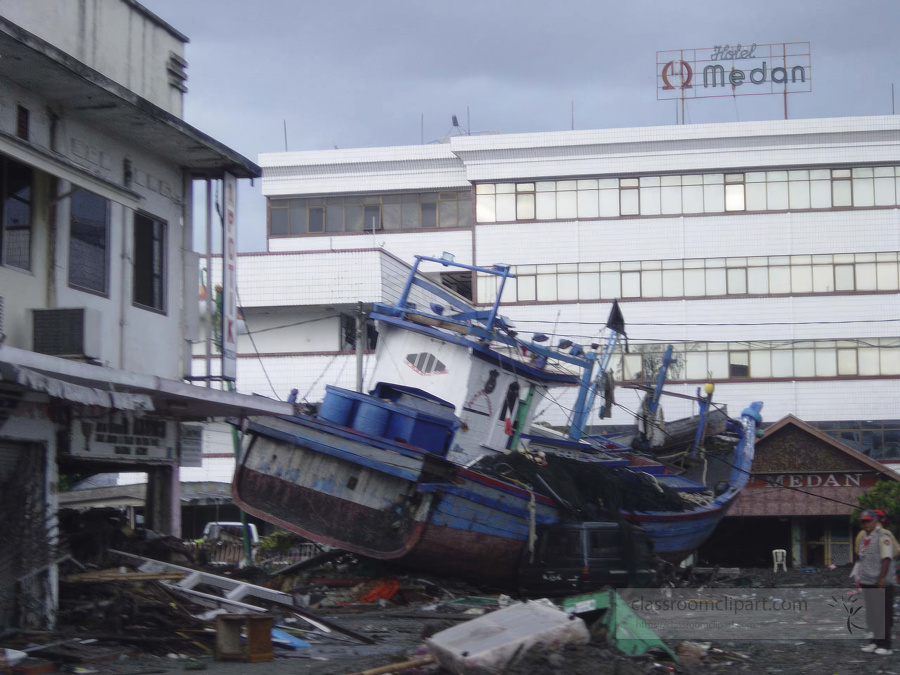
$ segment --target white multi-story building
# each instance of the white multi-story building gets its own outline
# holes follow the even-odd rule
[[[198,338],[198,256],[192,250],[192,181],[258,177],[259,166],[181,120],[186,76],[183,46],[187,38],[133,0],[38,2],[0,0],[0,533],[5,544],[0,552],[0,625],[53,625],[57,593],[57,510],[61,476],[130,470],[148,473],[146,524],[155,531],[177,535],[180,529],[178,466],[188,450],[183,422],[254,412],[291,412],[291,406],[187,384],[192,342]]]
[[[691,394],[708,380],[716,384],[714,399],[737,414],[752,400],[765,401],[764,417],[771,422],[791,413],[877,459],[900,459],[900,116],[693,125],[526,134],[458,136],[432,145],[262,154],[259,159],[267,203],[268,252],[240,257],[241,304],[251,332],[241,343],[238,376],[243,389],[284,397],[292,387],[309,400],[320,399],[326,383],[354,386],[355,318],[370,302],[397,297],[392,281],[414,254],[453,253],[458,261],[480,265],[510,263],[517,278],[505,288],[503,312],[523,332],[552,328],[557,337],[588,343],[598,335],[616,298],[626,319],[630,350],[617,362],[618,381],[653,378],[664,345],[673,343],[679,363],[669,371],[667,390]],[[445,283],[483,303],[494,291],[491,279],[444,273]],[[638,405],[638,393],[619,389],[616,414],[604,424],[627,424]],[[690,401],[666,400],[667,420],[690,414]],[[546,422],[566,424],[566,397],[560,409],[543,411]],[[364,387],[372,368],[363,367]]]

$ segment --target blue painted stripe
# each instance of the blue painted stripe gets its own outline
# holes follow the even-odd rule
[[[502,501],[485,496],[473,491],[455,485],[440,483],[431,483],[418,486],[418,492],[432,492],[451,495],[472,501],[488,509],[492,509],[509,514],[517,518],[524,519],[530,518],[526,501],[520,499],[522,505],[509,504]],[[558,522],[558,518],[541,514],[537,511],[535,517],[536,522],[543,524],[550,524]]]

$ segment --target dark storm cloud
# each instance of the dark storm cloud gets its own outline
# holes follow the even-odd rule
[[[466,0],[450,3],[421,0],[301,0],[142,0],[146,6],[188,36],[189,88],[186,103],[186,119],[249,157],[285,149],[285,125],[289,150],[430,143],[450,132],[452,114],[464,128],[470,116],[472,131],[535,132],[571,129],[581,129],[667,124],[675,122],[676,102],[656,100],[655,52],[740,43],[811,42],[813,91],[789,97],[790,117],[802,118],[891,113],[891,82],[900,83],[895,34],[900,14],[897,0],[773,0],[669,2],[585,0],[532,1]],[[745,96],[687,102],[685,118],[688,123],[780,119],[785,113],[780,96]],[[261,220],[263,211],[258,187],[241,192],[256,211],[242,219]],[[265,245],[256,228],[252,248]]]

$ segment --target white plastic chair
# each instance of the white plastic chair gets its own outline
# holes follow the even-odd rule
[[[772,551],[773,557],[773,571],[777,573],[779,565],[781,565],[783,571],[786,571],[786,549],[775,549]]]

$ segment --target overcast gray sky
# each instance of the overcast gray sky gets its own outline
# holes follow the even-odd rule
[[[451,115],[473,130],[509,133],[571,130],[584,129],[674,124],[676,102],[656,100],[656,51],[755,43],[810,42],[813,77],[812,91],[789,96],[789,117],[799,118],[892,114],[892,83],[900,111],[900,0],[688,0],[659,2],[644,0],[459,0],[451,3],[415,0],[139,0],[191,40],[186,49],[189,76],[184,118],[190,123],[255,161],[260,152],[400,145],[432,142],[452,131]],[[783,119],[784,98],[775,95],[711,98],[687,102],[686,123]],[[265,207],[258,182],[240,187],[240,251],[265,250]]]

